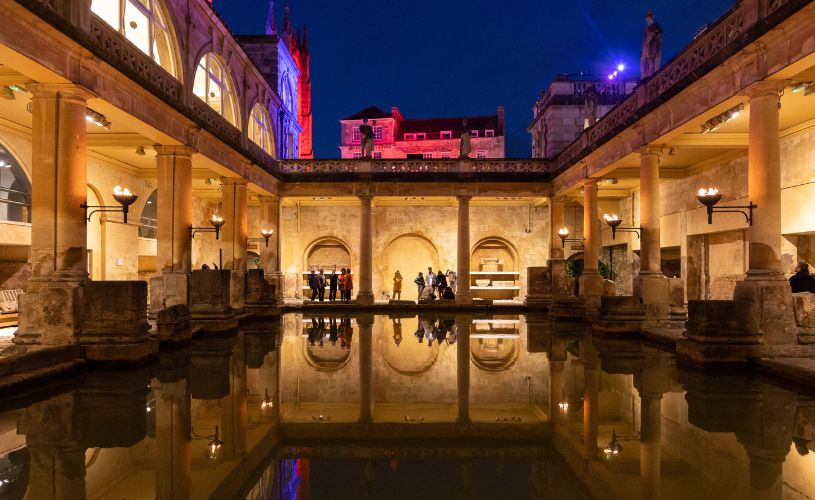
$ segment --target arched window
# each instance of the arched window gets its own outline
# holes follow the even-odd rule
[[[153,239],[157,239],[157,192],[155,189],[146,201],[140,217],[139,237],[144,238]]]
[[[253,107],[250,118],[248,133],[250,139],[270,155],[275,156],[275,151],[274,136],[271,123],[268,114],[262,104],[258,103]]]
[[[237,108],[237,102],[231,77],[221,60],[216,54],[211,53],[205,55],[200,61],[196,70],[193,88],[194,94],[229,121],[233,125],[239,128]]]
[[[0,144],[0,220],[30,223],[31,211],[31,184],[20,165],[4,147]]]
[[[91,11],[122,34],[132,43],[169,73],[178,78],[176,66],[176,51],[167,17],[159,4],[159,0],[92,0]]]

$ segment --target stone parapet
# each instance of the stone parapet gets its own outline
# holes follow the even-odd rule
[[[751,303],[744,301],[731,301],[725,300],[705,301],[689,300],[689,318],[686,324],[687,338],[677,342],[677,353],[681,359],[689,363],[699,365],[727,365],[747,363],[759,356],[761,337],[756,323],[752,319]]]
[[[189,310],[186,305],[177,304],[159,311],[157,317],[157,337],[160,343],[179,343],[189,341],[192,336],[192,331]]]
[[[150,318],[156,318],[159,312],[163,309],[178,305],[188,306],[190,294],[190,273],[172,273],[168,272],[155,275],[150,280]]]
[[[266,278],[262,269],[251,269],[247,271],[246,278],[245,295],[244,304],[248,312],[256,316],[274,316],[279,314],[276,301],[276,287],[274,283],[270,283]]]
[[[225,331],[231,331],[237,328],[237,322],[230,300],[232,277],[232,270],[193,270],[190,277],[190,313],[194,330],[212,331],[216,332]]]
[[[634,334],[639,332],[645,317],[643,309],[643,304],[639,298],[631,296],[603,296],[601,299],[600,311],[599,316],[593,324],[593,329],[603,334],[617,335]]]
[[[798,342],[801,344],[815,344],[815,294],[806,292],[801,293],[792,293],[792,301],[796,325],[798,329]]]

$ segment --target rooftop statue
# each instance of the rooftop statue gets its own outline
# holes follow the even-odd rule
[[[658,70],[661,61],[662,43],[662,29],[659,23],[655,22],[653,12],[649,10],[645,16],[646,26],[643,32],[643,39],[641,56],[640,61],[641,79],[645,79],[651,76]]]

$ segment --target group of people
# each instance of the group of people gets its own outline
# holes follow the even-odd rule
[[[419,301],[426,301],[438,299],[450,300],[455,299],[457,277],[455,272],[448,270],[446,274],[440,270],[435,274],[432,268],[429,266],[426,274],[419,272],[413,283],[417,284]]]
[[[338,300],[337,295],[339,291],[339,300],[346,302],[350,302],[353,288],[353,278],[350,268],[342,268],[339,275],[335,269],[328,275],[325,274],[323,269],[319,269],[319,274],[313,269],[308,276],[308,283],[311,293],[311,300],[323,302],[325,299],[325,290],[327,285],[329,289],[329,295],[328,300],[332,302]]]
[[[793,293],[797,293],[806,292],[815,293],[815,277],[810,274],[809,265],[805,262],[799,262],[795,269],[795,273],[789,278],[790,283]]]
[[[339,345],[341,349],[350,349],[353,335],[353,328],[351,323],[351,319],[347,317],[338,319],[335,317],[330,317],[327,326],[325,317],[318,318],[312,317],[311,324],[307,329],[307,333],[309,345],[323,347],[327,338],[328,342],[333,346]]]

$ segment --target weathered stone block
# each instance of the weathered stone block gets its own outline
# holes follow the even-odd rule
[[[603,279],[603,296],[607,297],[616,295],[616,286],[614,281]]]
[[[266,279],[262,269],[252,269],[247,271],[246,279],[245,298],[245,304],[248,306],[275,306],[275,286]]]
[[[20,319],[19,330],[15,338],[15,344],[67,345],[77,343],[82,323],[83,286],[79,282],[47,282],[28,287],[34,289],[19,296]]]
[[[752,305],[750,312],[750,322],[754,324],[762,338],[763,343],[769,345],[789,345],[797,343],[797,331],[795,325],[795,318],[792,305],[792,296],[791,289],[787,280],[780,275],[780,279],[747,279],[736,284],[733,297],[737,301],[746,301]]]
[[[725,300],[705,301],[692,300],[688,305],[689,309],[688,320],[686,324],[687,338],[677,342],[677,352],[680,358],[690,363],[700,365],[725,365],[745,363],[758,356],[761,337],[752,312],[752,304],[745,301],[729,301]]]
[[[639,332],[644,318],[642,303],[639,298],[631,296],[603,296],[601,300],[600,313],[598,318],[593,325],[594,330],[602,333],[611,334],[631,334]]]
[[[246,273],[236,270],[232,270],[230,276],[230,305],[236,309],[242,309],[245,305],[244,299],[246,291]]]
[[[177,343],[187,341],[192,337],[192,331],[189,311],[186,305],[177,304],[158,311],[157,320],[157,337],[160,343]]]
[[[157,355],[157,344],[148,338],[149,325],[147,321],[147,283],[143,281],[88,281],[84,287],[84,299],[82,332],[79,339],[84,351],[86,359],[100,361],[138,361]]]
[[[551,280],[552,278],[548,267],[527,267],[527,295],[525,299],[525,304],[529,307],[539,307],[547,305],[551,300]]]
[[[160,310],[177,305],[189,306],[190,284],[190,273],[161,273],[151,278],[150,283],[150,313],[154,318]]]
[[[231,314],[230,296],[231,270],[193,270],[190,279],[190,312],[193,317],[202,316],[222,316]]]
[[[793,307],[796,325],[798,328],[798,339],[799,343],[815,343],[815,294],[806,292],[792,294]]]

